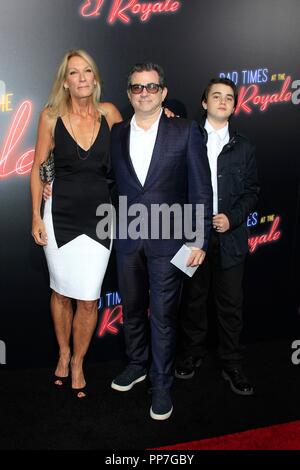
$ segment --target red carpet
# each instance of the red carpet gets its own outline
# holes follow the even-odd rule
[[[169,446],[160,447],[159,450],[163,449],[168,450],[300,450],[300,421],[295,421],[290,423],[265,427],[234,434],[231,434],[219,437],[195,441]]]

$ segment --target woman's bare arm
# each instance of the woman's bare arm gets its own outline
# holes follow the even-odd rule
[[[40,179],[39,171],[40,165],[47,158],[52,146],[53,138],[53,128],[55,119],[50,117],[46,108],[41,114],[38,127],[34,161],[32,166],[30,182],[32,202],[32,234],[37,244],[42,245],[47,245],[47,237],[43,221],[42,221],[40,213],[41,206],[43,185]]]

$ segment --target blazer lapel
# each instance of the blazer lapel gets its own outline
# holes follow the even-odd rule
[[[133,165],[132,162],[130,155],[130,120],[124,125],[123,132],[121,140],[122,138],[122,153],[124,157],[128,170],[134,180],[139,187],[143,187],[142,186],[138,178]]]
[[[163,154],[162,149],[166,139],[168,128],[167,123],[168,125],[167,118],[163,113],[159,123],[157,135],[150,164],[144,185],[144,187],[150,183],[152,178],[155,174],[157,167],[158,167]]]

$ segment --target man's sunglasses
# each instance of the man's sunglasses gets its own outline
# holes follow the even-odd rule
[[[155,83],[149,83],[145,85],[139,84],[130,84],[129,86],[129,90],[134,94],[141,94],[145,88],[148,93],[152,94],[156,94],[159,90],[159,88],[164,88],[160,85]]]

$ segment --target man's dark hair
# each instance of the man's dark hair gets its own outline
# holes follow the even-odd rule
[[[143,63],[138,63],[133,66],[128,75],[127,89],[128,88],[129,89],[131,82],[132,75],[137,72],[139,73],[141,72],[148,71],[146,72],[155,71],[158,73],[159,79],[159,84],[162,88],[166,87],[166,84],[165,77],[163,69],[160,65],[150,62],[147,62]]]
[[[208,95],[210,91],[210,90],[214,84],[223,84],[228,86],[232,89],[234,96],[234,107],[236,107],[238,102],[238,93],[237,88],[234,82],[231,80],[227,78],[212,78],[206,87],[202,95],[201,102],[207,102]]]

